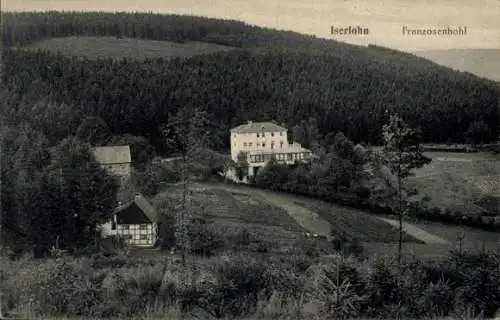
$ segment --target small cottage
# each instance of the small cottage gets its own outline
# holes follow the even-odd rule
[[[154,207],[141,195],[136,195],[134,199],[126,204],[119,206],[114,212],[113,220],[102,226],[102,231],[104,236],[114,235],[124,239],[126,244],[133,246],[144,247],[153,247],[158,240],[158,216]]]

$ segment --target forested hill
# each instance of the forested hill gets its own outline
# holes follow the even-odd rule
[[[151,14],[71,13],[43,13],[4,13],[3,39],[5,47],[17,47],[49,37],[82,36],[108,36],[131,37],[167,41],[206,41],[239,48],[232,51],[208,54],[187,58],[137,60],[131,59],[116,61],[109,59],[90,60],[84,57],[68,57],[51,52],[6,49],[3,56],[4,68],[3,79],[7,85],[8,104],[1,112],[12,121],[25,120],[34,101],[39,106],[50,104],[50,111],[44,111],[47,118],[52,111],[68,123],[55,124],[43,119],[42,115],[31,116],[36,126],[55,141],[66,133],[85,115],[100,115],[116,133],[129,133],[148,137],[161,148],[160,128],[180,109],[189,110],[196,108],[205,110],[215,125],[209,128],[217,139],[213,139],[216,148],[226,148],[228,129],[246,120],[276,120],[292,127],[313,116],[321,137],[331,132],[342,131],[353,140],[377,143],[380,136],[380,128],[391,112],[397,111],[413,126],[420,126],[425,140],[429,142],[462,142],[471,122],[486,123],[485,141],[496,136],[500,91],[497,83],[448,69],[412,55],[375,46],[361,47],[298,34],[255,27],[239,22],[195,17]]]

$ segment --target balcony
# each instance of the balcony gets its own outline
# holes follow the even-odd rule
[[[278,163],[284,163],[291,164],[297,161],[309,161],[313,154],[309,151],[304,149],[297,152],[285,152],[287,153],[282,152],[278,153],[279,152],[271,153],[273,152],[250,153],[248,155],[248,160],[249,164],[264,164],[271,160],[273,155]]]

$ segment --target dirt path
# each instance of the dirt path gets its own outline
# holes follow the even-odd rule
[[[319,235],[325,236],[329,236],[331,227],[327,221],[323,219],[315,212],[295,204],[288,199],[275,194],[265,193],[260,193],[270,204],[274,205],[283,209],[300,225],[304,228],[310,231]]]
[[[429,233],[409,223],[404,222],[403,226],[405,233],[406,233],[422,241],[423,241],[427,244],[449,244],[450,242],[442,238]],[[399,221],[387,218],[377,217],[381,220],[392,225],[397,228],[399,228]]]
[[[319,235],[328,236],[330,235],[330,224],[315,212],[296,204],[287,197],[273,192],[249,188],[240,188],[229,185],[205,185],[209,188],[217,188],[232,192],[244,193],[250,195],[257,195],[266,199],[269,203],[285,210],[299,225],[308,230]],[[449,244],[450,242],[442,238],[429,233],[411,224],[404,222],[404,228],[406,233],[428,244]],[[390,219],[374,216],[379,219],[397,228],[399,227],[399,221]]]
[[[330,236],[330,224],[325,220],[320,217],[317,213],[295,204],[288,198],[275,193],[249,188],[239,188],[228,185],[203,185],[202,187],[223,189],[224,191],[243,193],[250,195],[257,195],[262,197],[270,204],[281,208],[287,212],[299,225],[313,233],[324,236]]]

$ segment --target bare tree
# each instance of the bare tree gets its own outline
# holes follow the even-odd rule
[[[181,157],[180,169],[182,185],[182,197],[180,207],[176,213],[176,237],[177,247],[181,248],[182,262],[184,267],[186,264],[186,255],[189,248],[189,242],[187,229],[189,220],[190,206],[190,190],[189,186],[192,179],[191,172],[197,158],[207,142],[208,134],[205,130],[209,124],[205,112],[198,109],[190,111],[186,111],[182,109],[172,120],[163,127],[163,132],[167,140],[167,143],[175,145],[176,149],[181,153]]]
[[[412,169],[421,167],[430,162],[430,159],[424,156],[422,149],[418,141],[418,133],[414,130],[410,129],[404,121],[397,114],[390,117],[389,123],[383,126],[383,138],[384,144],[381,156],[382,163],[389,169],[391,174],[396,177],[396,181],[389,180],[389,185],[395,189],[396,198],[393,202],[393,211],[397,212],[399,223],[398,258],[399,264],[401,264],[402,258],[402,245],[404,232],[403,227],[403,219],[407,212],[407,193],[405,190],[405,183],[407,178],[413,175]]]

